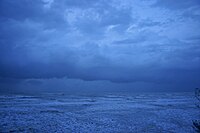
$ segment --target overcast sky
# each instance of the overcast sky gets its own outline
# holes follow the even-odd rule
[[[0,90],[5,91],[9,90],[16,91],[47,90],[45,91],[58,90],[74,91],[85,90],[93,90],[97,91],[104,90],[123,90],[130,91],[134,90],[147,91],[175,90],[180,91],[192,91],[196,87],[200,87],[200,0],[0,0]]]

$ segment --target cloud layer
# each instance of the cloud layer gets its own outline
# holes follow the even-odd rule
[[[18,1],[2,0],[0,2],[0,78],[29,79],[44,79],[59,78],[78,79],[88,81],[104,80],[119,83],[147,82],[154,83],[169,83],[178,84],[185,83],[199,85],[200,79],[200,33],[198,29],[200,29],[200,4],[199,0],[182,1],[164,0],[112,0],[108,1],[102,0],[61,0],[57,1],[53,0],[36,0],[33,2],[25,0]]]

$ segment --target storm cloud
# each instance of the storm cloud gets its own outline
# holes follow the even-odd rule
[[[139,82],[147,84],[159,84],[159,87],[164,87],[168,84],[173,84],[171,88],[183,87],[187,83],[187,87],[200,86],[200,33],[198,29],[200,29],[200,4],[199,0],[182,1],[162,0],[111,0],[109,1],[101,0],[36,0],[32,1],[26,0],[15,1],[11,0],[0,0],[0,79],[3,83],[7,79],[26,80],[27,84],[39,86],[43,83],[55,78],[56,81],[65,79],[86,82],[95,82],[94,84],[98,84],[97,82],[112,82],[108,84],[126,84],[126,87]],[[28,81],[29,79],[40,80],[38,81]]]

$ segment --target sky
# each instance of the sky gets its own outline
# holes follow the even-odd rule
[[[200,87],[200,0],[104,0],[4,0],[0,0],[0,92],[15,92],[70,91],[68,92],[91,91],[97,92],[104,91],[125,91],[129,92],[140,91],[193,91],[196,87]]]

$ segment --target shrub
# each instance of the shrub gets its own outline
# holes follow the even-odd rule
[[[198,101],[197,106],[200,110],[200,89],[198,88],[196,88],[195,92],[195,96]],[[196,131],[200,133],[200,120],[196,120],[194,121],[193,122],[193,127],[194,127]]]

